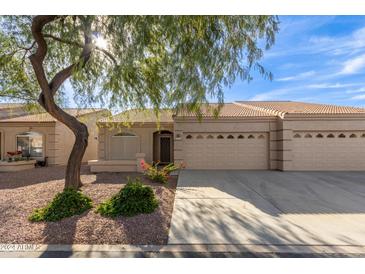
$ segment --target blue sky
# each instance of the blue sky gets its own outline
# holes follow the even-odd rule
[[[254,80],[249,83],[237,80],[233,86],[225,90],[225,101],[244,100],[290,100],[358,106],[365,107],[365,16],[280,16],[280,31],[277,36],[276,43],[265,55],[261,62],[265,67],[275,75],[273,81],[265,80],[258,75],[254,75]]]

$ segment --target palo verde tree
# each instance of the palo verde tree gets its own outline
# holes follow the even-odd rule
[[[67,164],[65,186],[77,189],[81,186],[80,175],[81,161],[88,143],[88,131],[85,125],[62,109],[64,96],[64,83],[68,80],[74,92],[74,99],[86,105],[100,104],[104,106],[142,109],[147,106],[151,107],[158,113],[159,109],[168,107],[174,109],[183,106],[198,114],[202,105],[207,103],[209,98],[215,98],[219,103],[223,103],[223,88],[232,84],[237,77],[246,80],[251,80],[253,70],[270,79],[271,75],[259,62],[265,52],[274,42],[278,27],[278,19],[274,16],[5,16],[0,18],[0,96],[28,103],[37,102],[53,117],[67,126],[75,135],[75,142]]]

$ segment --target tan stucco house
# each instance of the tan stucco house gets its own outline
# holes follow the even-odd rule
[[[140,159],[165,163],[169,162],[184,163],[187,169],[219,169],[278,170],[365,170],[365,109],[350,107],[286,101],[270,102],[240,101],[224,104],[217,119],[210,110],[204,108],[202,117],[199,121],[194,114],[186,112],[174,114],[168,110],[163,110],[159,118],[151,110],[143,111],[130,110],[98,122],[98,152],[97,159],[89,162],[92,171],[138,171]],[[210,108],[216,108],[213,103]],[[159,121],[159,127],[155,124]]]
[[[56,120],[47,113],[33,113],[26,110],[23,104],[0,104],[0,160],[6,159],[8,152],[22,151],[23,155],[29,156],[33,159],[38,160],[44,160],[46,157],[48,165],[62,165],[66,164],[74,142],[74,137],[71,131],[64,125]],[[97,158],[97,145],[98,147],[97,136],[98,136],[96,122],[97,120],[110,114],[109,111],[102,109],[74,109],[70,108],[65,110],[70,114],[76,117],[87,125],[89,132],[89,143],[83,159],[84,162]]]

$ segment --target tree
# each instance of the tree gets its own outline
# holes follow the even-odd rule
[[[275,35],[278,30],[278,21],[276,16],[5,16],[0,18],[0,96],[26,102],[38,102],[48,113],[71,129],[76,138],[66,169],[65,186],[77,189],[81,186],[80,175],[81,161],[87,146],[88,134],[87,127],[62,109],[64,98],[64,84],[68,79],[75,93],[75,100],[86,105],[102,104],[110,107],[137,108],[153,107],[157,114],[162,107],[177,109],[184,107],[199,114],[200,107],[208,102],[208,98],[216,98],[219,103],[223,103],[223,87],[231,85],[237,77],[250,81],[253,69],[268,79],[272,77],[259,62],[263,55],[264,49],[268,49],[274,43]]]

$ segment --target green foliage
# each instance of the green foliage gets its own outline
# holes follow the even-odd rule
[[[163,183],[165,183],[164,184],[168,182],[169,174],[173,171],[178,169],[179,168],[172,163],[162,167],[159,167],[158,163],[154,164],[151,165],[146,163],[145,161],[141,161],[141,166],[144,171],[144,174],[150,179],[156,182]]]
[[[117,194],[110,199],[100,204],[97,209],[97,212],[104,216],[114,218],[120,216],[125,216],[130,217],[139,214],[145,214],[152,213],[158,206],[158,201],[156,198],[152,188],[148,186],[144,186],[138,178],[134,181],[129,180],[125,187],[120,190]]]
[[[44,65],[47,76],[50,80],[56,73],[67,66],[78,62],[84,41],[84,32],[96,33],[108,42],[105,50],[95,47],[89,60],[85,66],[76,66],[70,79],[76,101],[82,106],[99,104],[103,106],[141,109],[151,105],[156,112],[163,108],[179,109],[183,106],[199,115],[201,106],[208,102],[208,98],[216,98],[219,103],[223,103],[223,87],[232,85],[237,77],[249,81],[253,78],[252,70],[271,80],[272,74],[266,71],[259,62],[265,51],[273,45],[278,28],[278,19],[274,16],[61,16],[45,26],[43,33],[48,46],[48,50]],[[15,98],[28,102],[36,100],[39,94],[39,88],[28,57],[33,53],[37,47],[32,36],[31,27],[33,16],[1,16],[0,24],[0,97]],[[56,95],[56,99],[60,104],[67,101],[62,89]]]
[[[92,207],[92,203],[91,199],[83,194],[79,191],[69,188],[61,192],[56,195],[50,204],[43,208],[39,208],[34,210],[32,214],[29,216],[29,220],[34,222],[47,221],[57,221],[62,219],[68,217],[81,214]]]

